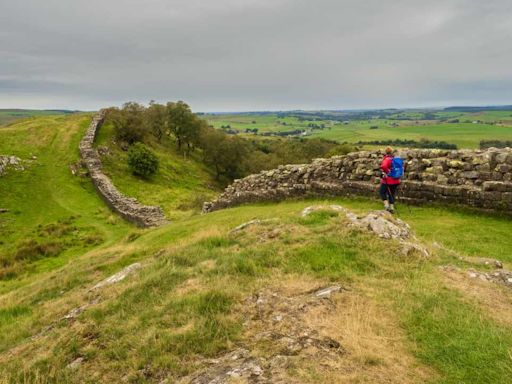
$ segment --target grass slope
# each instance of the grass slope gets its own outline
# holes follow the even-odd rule
[[[339,341],[347,353],[330,364],[319,364],[315,357],[292,356],[282,373],[285,382],[508,383],[511,373],[510,354],[512,350],[512,292],[491,283],[456,284],[439,266],[451,264],[470,267],[452,253],[493,257],[503,260],[508,268],[512,267],[511,223],[508,219],[450,207],[400,207],[398,215],[410,224],[424,244],[438,243],[449,250],[432,245],[433,255],[429,260],[401,256],[398,244],[349,228],[343,217],[322,210],[302,219],[299,212],[308,205],[337,203],[360,213],[381,207],[378,202],[364,199],[344,199],[299,201],[244,206],[203,215],[182,215],[180,220],[157,229],[140,230],[113,217],[98,198],[88,180],[71,176],[67,166],[77,159],[77,142],[88,124],[89,116],[47,117],[9,127],[11,134],[3,134],[0,149],[24,158],[38,156],[25,172],[11,173],[0,180],[0,204],[13,210],[2,217],[2,249],[12,249],[24,237],[41,237],[47,232],[54,240],[87,233],[101,235],[101,242],[88,244],[75,240],[68,250],[32,263],[29,271],[0,282],[0,383],[69,383],[130,382],[135,383],[174,382],[207,365],[204,357],[215,357],[241,346],[249,346],[256,356],[281,352],[271,344],[258,341],[246,320],[252,318],[247,299],[264,289],[293,295],[335,283],[350,288],[333,300],[333,313],[308,317],[309,325]],[[98,291],[89,291],[96,283],[134,262],[141,262],[142,268],[122,281]],[[254,218],[272,220],[233,234],[229,230]],[[118,169],[120,180],[135,191],[140,183]],[[72,320],[62,319],[70,310],[89,304],[85,311]],[[75,369],[65,367],[78,358],[84,359]],[[460,281],[467,281],[463,274],[458,274]],[[159,186],[150,186],[157,195]],[[70,233],[64,228],[76,226]]]
[[[105,241],[113,242],[128,226],[109,211],[99,199],[89,179],[73,176],[68,166],[78,160],[78,143],[90,121],[90,115],[73,115],[68,117],[60,116],[41,117],[17,123],[0,130],[0,153],[18,156],[24,161],[25,171],[10,171],[0,179],[0,207],[10,210],[0,216],[0,259],[5,263],[13,264],[3,270],[4,277],[26,271],[16,263],[41,259],[33,267],[39,270],[50,269],[62,264],[65,260],[82,253],[94,243]],[[0,284],[0,290],[5,289],[4,285],[18,284],[18,281],[5,281]],[[43,257],[48,254],[61,257]]]
[[[211,200],[221,189],[220,185],[215,179],[211,170],[202,163],[197,152],[193,152],[186,156],[181,152],[177,151],[173,142],[167,142],[163,145],[153,141],[151,149],[156,153],[160,164],[158,172],[148,180],[144,180],[131,174],[127,164],[127,152],[121,150],[117,145],[113,144],[113,128],[111,124],[105,124],[100,130],[96,142],[97,146],[108,146],[109,154],[102,157],[102,162],[104,171],[121,191],[127,195],[135,197],[145,204],[158,205],[162,207],[167,217],[173,220],[199,212],[203,202]]]
[[[394,321],[399,343],[404,350],[400,359],[413,359],[413,366],[429,367],[432,382],[455,383],[507,383],[510,373],[510,352],[512,345],[510,327],[497,322],[476,302],[450,286],[436,266],[462,262],[440,251],[429,261],[399,257],[397,245],[347,228],[343,219],[328,212],[319,212],[306,219],[299,218],[300,210],[314,201],[242,207],[191,218],[156,230],[132,232],[114,245],[93,250],[73,259],[60,269],[32,280],[32,284],[3,294],[1,312],[0,364],[10,379],[43,382],[103,382],[124,379],[134,382],[153,382],[155,377],[170,377],[176,379],[202,366],[199,356],[215,356],[238,345],[250,342],[243,327],[243,299],[264,287],[278,286],[284,282],[313,281],[316,286],[338,283],[350,287],[353,294],[388,314]],[[360,348],[363,341],[346,334],[340,341],[350,352],[348,363],[361,379],[382,370],[393,383],[392,371],[405,368],[390,357],[392,350],[385,350],[381,356]],[[59,321],[50,331],[34,341],[26,340],[60,318],[70,310],[87,302],[92,297],[86,291],[98,281],[134,261],[145,264],[140,273],[101,292],[102,301],[83,314],[75,322]],[[476,219],[471,212],[442,210],[446,234],[435,237],[439,241],[467,234],[466,228]],[[442,209],[423,207],[404,212],[401,216],[416,228],[421,238],[427,241],[432,237],[421,233],[425,216],[433,218]],[[480,227],[493,235],[492,243],[507,243],[506,231],[494,231],[494,227],[511,229],[511,224],[499,218],[484,216]],[[319,377],[332,382],[337,372],[324,372],[312,365],[309,374],[289,371],[290,379],[313,383]],[[229,235],[229,230],[239,224],[256,217],[278,219],[237,235]],[[452,249],[464,254],[480,248],[481,239],[476,235],[462,243],[452,243]],[[377,206],[372,202],[362,200],[333,200],[360,212]],[[61,368],[81,356],[87,361],[76,372]],[[490,248],[486,252],[487,256],[504,258],[500,248]],[[347,326],[358,320],[355,312],[342,326]],[[423,382],[408,376],[401,378],[407,382]],[[511,293],[503,291],[503,295],[512,300]],[[430,228],[437,227],[433,219]]]

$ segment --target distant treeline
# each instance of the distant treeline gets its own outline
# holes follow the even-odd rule
[[[408,140],[397,139],[393,140],[384,140],[364,141],[360,141],[356,143],[359,145],[380,145],[384,146],[387,145],[401,147],[419,148],[446,149],[452,150],[457,149],[457,145],[449,143],[442,141],[432,141],[424,139],[418,141],[412,140]]]
[[[512,111],[512,105],[508,105],[506,106],[483,106],[485,107],[479,106],[458,106],[448,107],[444,109],[444,111],[453,112],[474,112],[495,111]]]
[[[499,148],[512,147],[512,141],[508,140],[481,140],[480,143],[480,149],[487,149],[492,147]]]
[[[277,113],[277,118],[282,118],[291,117],[296,118],[300,121],[323,121],[327,120],[340,122],[347,121],[359,121],[376,119],[401,120],[411,121],[420,120],[440,120],[443,118],[435,114],[439,111],[434,110],[416,111],[412,116],[410,110],[385,109],[383,110],[342,111],[295,111],[281,112]]]

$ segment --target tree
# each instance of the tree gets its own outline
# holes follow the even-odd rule
[[[248,150],[246,145],[247,141],[234,136],[228,136],[222,131],[206,127],[202,127],[200,135],[201,138],[199,144],[203,150],[203,161],[208,164],[213,166],[216,171],[216,176],[217,180],[222,174],[232,179],[243,176],[245,171],[245,166],[247,158]]]
[[[216,178],[218,179],[221,173],[220,163],[221,163],[220,159],[221,155],[219,150],[221,146],[222,141],[225,140],[226,135],[222,132],[218,130],[212,128],[208,128],[201,131],[200,140],[199,144],[203,151],[203,161],[206,163],[214,166],[216,171]]]
[[[136,175],[146,178],[152,175],[157,171],[159,164],[158,159],[154,153],[145,145],[141,143],[136,143],[131,146],[128,152],[128,164],[133,173]]]
[[[147,131],[152,133],[157,139],[159,143],[167,129],[167,112],[165,106],[151,101],[149,107],[145,110],[144,121]]]
[[[200,136],[203,129],[207,128],[208,124],[206,121],[201,119],[194,115],[193,115],[192,119],[188,125],[186,130],[184,131],[183,138],[183,143],[187,145],[187,149],[188,151],[192,150],[199,145]]]
[[[168,133],[173,135],[176,139],[178,149],[181,149],[183,144],[187,144],[190,150],[190,145],[197,141],[201,126],[201,120],[194,115],[188,105],[182,101],[170,102],[166,104],[167,118],[167,125]]]
[[[117,139],[131,144],[138,141],[143,141],[145,133],[143,117],[144,111],[144,106],[134,102],[128,102],[123,105],[122,109],[112,109],[110,113],[114,128],[114,132]]]

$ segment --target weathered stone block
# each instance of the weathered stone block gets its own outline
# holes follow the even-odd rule
[[[475,171],[466,171],[461,173],[461,177],[468,179],[477,179],[479,177],[479,173]]]

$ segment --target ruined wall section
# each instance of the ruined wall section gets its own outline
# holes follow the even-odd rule
[[[101,111],[94,116],[90,125],[79,146],[81,156],[87,168],[93,183],[98,193],[111,209],[127,220],[132,222],[141,227],[151,227],[160,225],[167,222],[166,218],[161,208],[157,206],[148,206],[140,204],[137,199],[128,197],[119,192],[112,182],[102,171],[100,156],[94,146],[95,137],[105,118],[105,111]]]
[[[426,150],[420,149],[399,151],[398,155],[404,159],[406,166],[399,199],[413,203],[435,202],[445,202],[512,213],[512,149],[492,149],[486,150]],[[244,203],[264,201],[277,201],[292,197],[357,195],[376,196],[381,173],[379,166],[383,155],[383,151],[362,151],[325,159],[316,159],[310,164],[281,166],[275,170],[265,171],[234,181],[215,201],[204,203],[203,211],[208,212]]]

